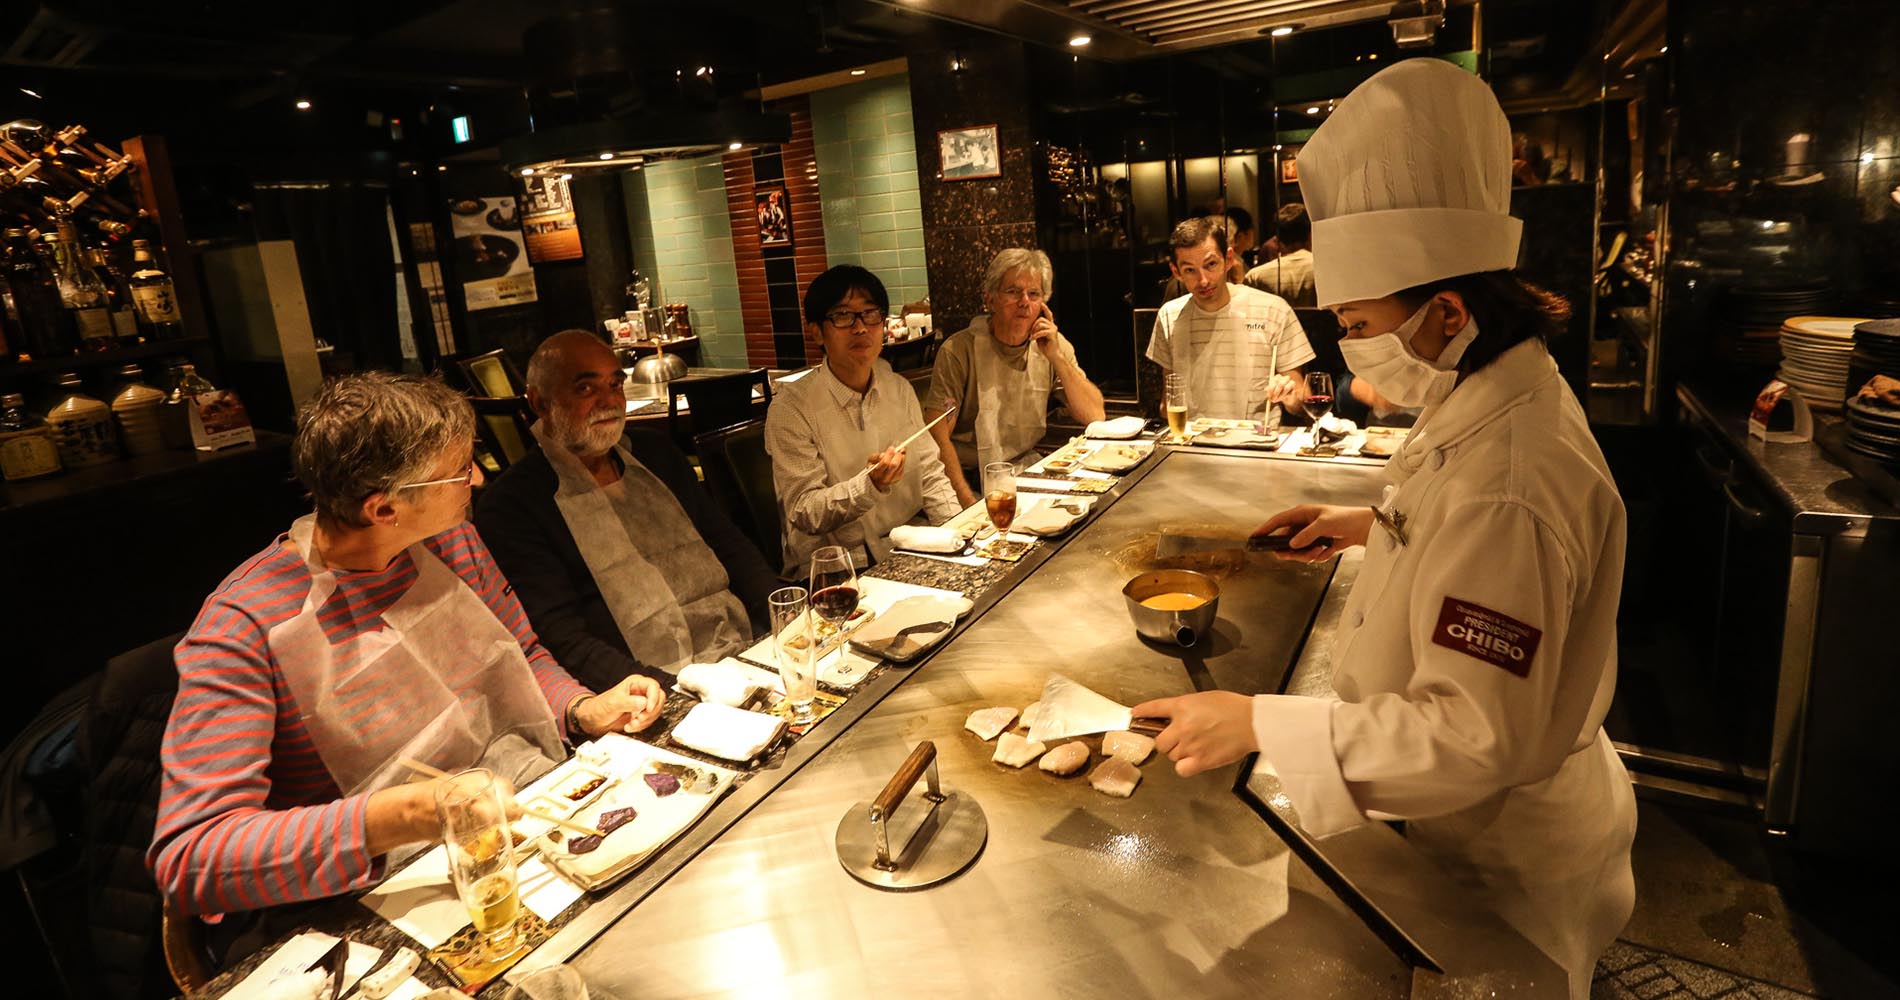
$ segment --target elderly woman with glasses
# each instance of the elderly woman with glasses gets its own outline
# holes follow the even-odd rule
[[[889,555],[891,529],[922,517],[936,525],[962,509],[938,455],[938,446],[927,434],[906,447],[896,447],[924,424],[919,402],[910,384],[879,357],[890,298],[880,279],[864,268],[842,264],[821,274],[808,288],[803,303],[807,335],[822,344],[825,361],[809,376],[782,387],[767,416],[766,441],[772,460],[776,492],[786,520],[785,559],[787,576],[803,576],[812,551],[823,545],[842,545],[861,566]],[[909,451],[916,451],[917,464],[908,463]]]
[[[521,607],[466,516],[482,472],[472,460],[474,417],[467,400],[430,378],[374,373],[335,379],[300,414],[291,462],[316,507],[219,584],[175,652],[180,685],[162,745],[163,783],[149,867],[174,908],[187,914],[261,916],[270,908],[358,890],[378,880],[392,848],[439,838],[434,781],[412,782],[411,760],[447,772],[485,765],[514,783],[530,779],[565,756],[563,742],[636,725],[654,709],[628,686],[597,696],[571,678],[540,645]],[[232,928],[280,921],[219,920],[228,945]]]
[[[1078,365],[1073,345],[1063,336],[1048,305],[1053,277],[1049,256],[1037,249],[1011,248],[999,252],[987,268],[983,283],[985,314],[946,340],[939,351],[924,411],[929,420],[955,407],[955,417],[931,427],[942,455],[944,469],[960,502],[967,506],[977,498],[971,483],[981,467],[993,462],[1034,462],[1036,447],[1046,432],[1050,392],[1059,391],[1073,418],[1085,423],[1104,418],[1103,395]]]

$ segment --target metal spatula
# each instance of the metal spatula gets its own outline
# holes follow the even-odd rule
[[[1291,534],[1277,534],[1242,538],[1226,537],[1214,538],[1164,533],[1157,538],[1156,558],[1171,558],[1202,551],[1239,550],[1254,552],[1290,551]],[[1331,544],[1332,538],[1322,537],[1315,540],[1311,547]]]
[[[1119,730],[1129,730],[1152,735],[1159,733],[1169,722],[1165,719],[1134,719],[1129,708],[1113,701],[1060,674],[1052,674],[1045,685],[1036,717],[1030,729],[1029,739],[1046,743],[1075,736]]]

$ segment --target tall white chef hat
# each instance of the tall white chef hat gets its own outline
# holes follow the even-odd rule
[[[1323,306],[1381,297],[1437,279],[1516,266],[1522,223],[1508,214],[1511,179],[1511,138],[1509,124],[1490,88],[1474,75],[1442,60],[1418,57],[1401,62],[1372,76],[1349,94],[1298,155],[1301,192],[1312,224],[1313,270],[1318,302]]]

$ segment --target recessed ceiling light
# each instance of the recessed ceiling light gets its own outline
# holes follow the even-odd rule
[[[533,167],[523,167],[520,172],[521,176],[527,177],[534,175],[535,171]]]
[[[864,69],[861,68],[849,70],[850,76],[864,76],[868,72]]]
[[[42,95],[31,89],[22,87],[18,90],[23,94],[38,99],[43,99]]]
[[[1093,38],[1087,34],[1079,33],[1070,37],[1068,43],[1071,47],[1080,48],[1089,45]]]
[[[729,151],[740,151],[743,147],[743,143],[739,142],[731,142],[728,147]]]
[[[440,172],[445,172],[449,169],[447,165],[438,165],[437,169]]]
[[[567,181],[572,179],[572,173],[563,173],[559,175],[559,179],[563,181]]]
[[[1286,37],[1292,35],[1298,27],[1294,25],[1281,25],[1271,29],[1269,33],[1271,37]]]
[[[1321,109],[1316,106],[1311,106],[1305,109],[1305,113],[1309,115],[1318,115]]]
[[[312,102],[307,99],[298,99],[295,103],[295,107],[299,110],[309,110],[312,106]]]
[[[614,154],[611,152],[604,152],[599,155],[599,159],[603,161],[610,161],[614,159]]]

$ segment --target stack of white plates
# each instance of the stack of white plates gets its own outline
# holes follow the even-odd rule
[[[1787,319],[1781,327],[1779,340],[1782,358],[1777,377],[1799,391],[1813,407],[1839,411],[1848,392],[1849,360],[1854,348],[1854,328],[1860,319],[1816,316],[1798,316]]]

